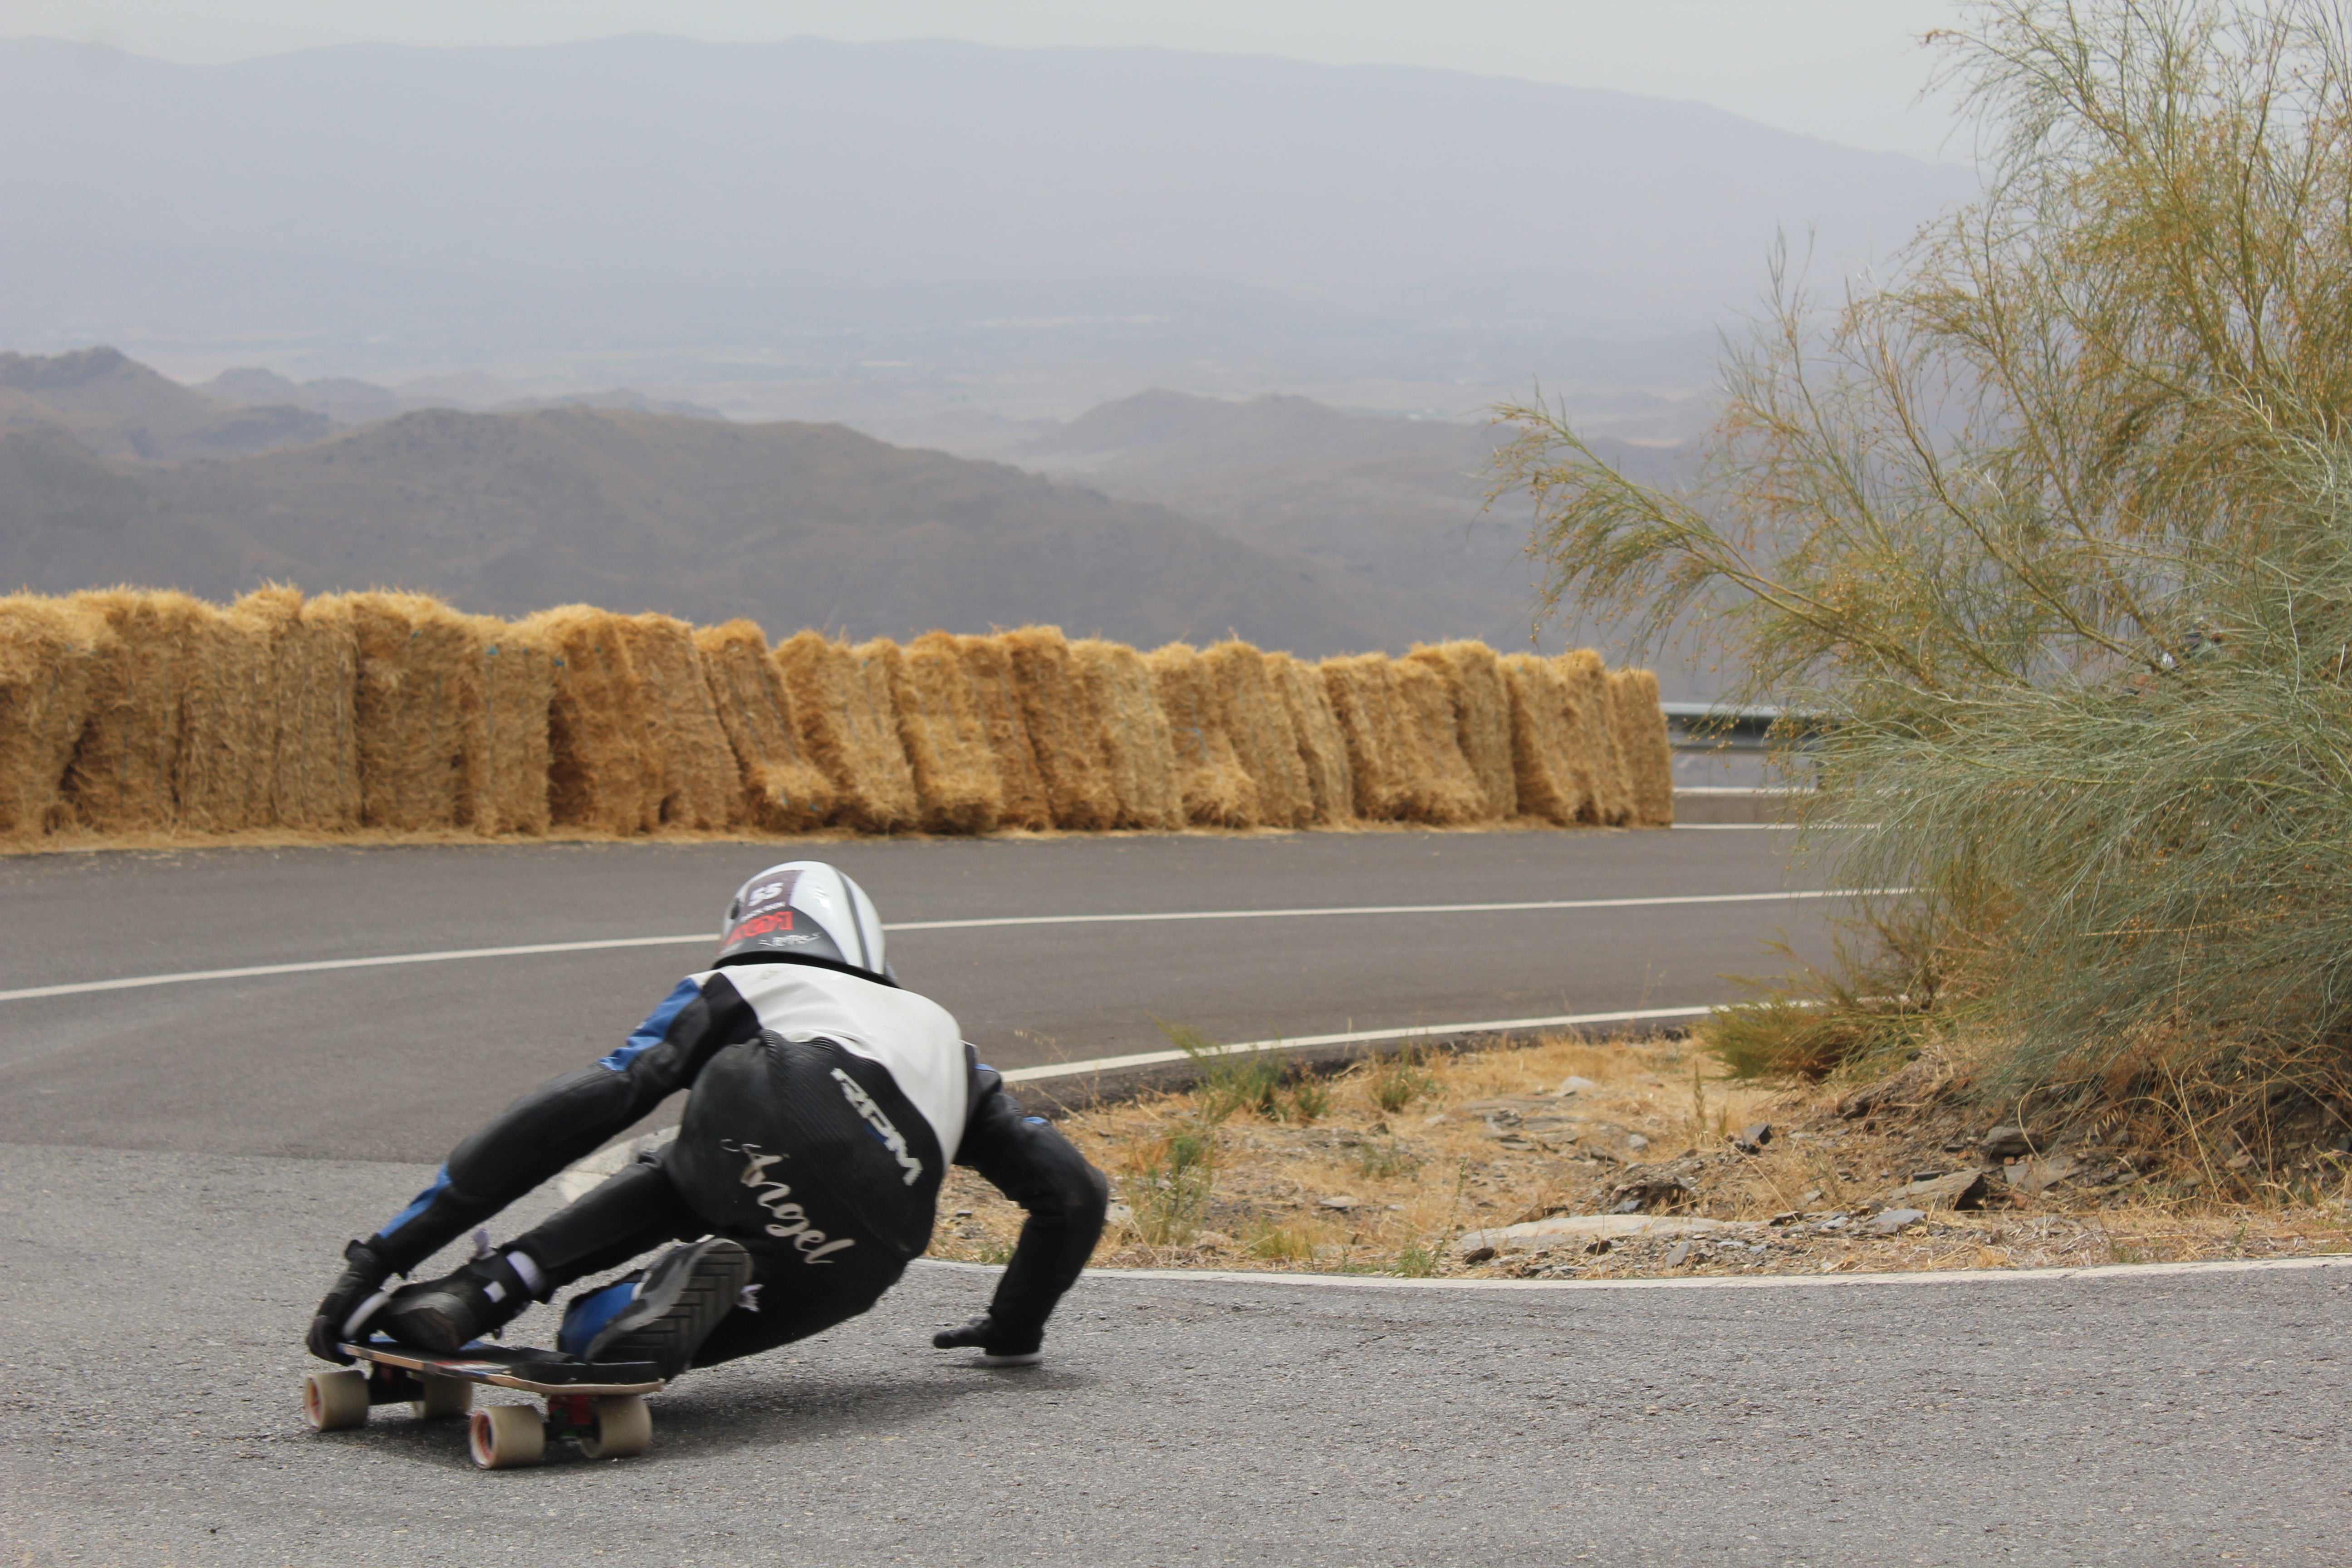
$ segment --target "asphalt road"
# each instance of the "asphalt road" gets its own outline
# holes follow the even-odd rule
[[[928,1331],[972,1311],[990,1284],[973,1270],[923,1265],[873,1314],[799,1347],[694,1375],[657,1400],[656,1448],[641,1460],[483,1476],[466,1466],[460,1432],[387,1414],[364,1432],[319,1437],[299,1417],[299,1332],[341,1240],[398,1205],[485,1106],[606,1048],[701,952],[687,944],[176,984],[0,1004],[0,1563],[311,1565],[594,1560],[656,1565],[801,1563],[1945,1564],[2338,1563],[2346,1558],[2347,1268],[1848,1288],[1479,1290],[1087,1277],[1065,1305],[1043,1370],[991,1373],[927,1348]],[[1818,945],[1822,905],[1772,902],[904,931],[892,945],[908,981],[941,997],[1005,1066],[1152,1047],[1155,1013],[1229,1038],[1714,1000],[1777,926]],[[735,845],[45,856],[0,862],[0,992],[205,969],[705,931],[729,887],[763,858]],[[835,846],[893,921],[1736,894],[1788,887],[1778,834],[1326,836]]]
[[[324,1277],[328,1244],[415,1190],[423,1166],[14,1146],[0,1165],[0,1529],[10,1568],[113,1563],[252,1568],[575,1562],[638,1564],[1203,1564],[2032,1565],[2341,1564],[2346,1559],[2348,1268],[2137,1279],[1719,1289],[1349,1288],[1087,1276],[1064,1304],[1041,1369],[989,1373],[926,1342],[986,1298],[984,1271],[922,1265],[873,1313],[803,1345],[694,1374],[656,1400],[655,1446],[640,1459],[486,1474],[469,1469],[459,1426],[422,1426],[388,1408],[364,1431],[320,1437],[300,1423],[297,1335]]]
[[[0,1002],[0,1140],[163,1150],[430,1161],[515,1093],[607,1052],[710,948],[683,944],[248,978]],[[1157,1019],[1190,1024],[1223,1041],[1711,1003],[1737,994],[1723,973],[1775,968],[1762,944],[1779,930],[1819,952],[1826,903],[1770,901],[1584,910],[966,928],[895,933],[889,950],[903,981],[946,1005],[992,1063],[1005,1068],[1166,1047]],[[736,844],[236,851],[32,857],[0,861],[0,992],[143,975],[406,952],[711,932],[736,883],[780,853]],[[1817,885],[1785,867],[1786,837],[1761,831],[1154,837],[835,845],[824,849],[868,888],[887,921],[1750,894]]]

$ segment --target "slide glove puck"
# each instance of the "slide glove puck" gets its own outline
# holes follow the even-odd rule
[[[931,1343],[938,1349],[979,1348],[982,1352],[978,1364],[993,1367],[1029,1366],[1042,1362],[1041,1332],[1020,1337],[999,1327],[990,1314],[982,1314],[956,1328],[935,1332]]]

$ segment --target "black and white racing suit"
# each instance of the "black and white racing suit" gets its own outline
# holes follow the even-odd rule
[[[528,1253],[544,1277],[540,1296],[672,1242],[716,1233],[741,1243],[754,1258],[757,1311],[730,1311],[699,1350],[695,1364],[707,1365],[801,1339],[866,1310],[928,1246],[946,1164],[970,1166],[1029,1212],[990,1309],[992,1350],[1034,1350],[1047,1316],[1087,1263],[1103,1224],[1108,1194],[1104,1178],[1043,1119],[1025,1115],[936,1003],[860,973],[751,956],[685,978],[623,1045],[592,1067],[557,1077],[526,1095],[454,1149],[432,1185],[364,1245],[401,1273],[631,1126],[677,1089],[689,1090],[677,1136],[499,1250]]]

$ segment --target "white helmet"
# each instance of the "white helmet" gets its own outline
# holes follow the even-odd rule
[[[750,879],[736,892],[727,910],[717,966],[739,962],[791,961],[842,969],[895,984],[886,960],[883,930],[872,902],[855,881],[826,862],[804,860],[773,866]]]

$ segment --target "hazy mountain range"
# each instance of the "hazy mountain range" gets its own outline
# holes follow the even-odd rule
[[[107,340],[190,379],[262,360],[299,380],[351,374],[388,381],[479,365],[558,394],[619,381],[744,416],[901,417],[959,409],[1056,419],[1154,384],[1218,394],[1296,390],[1359,407],[1466,412],[1542,379],[1613,418],[1612,396],[1704,387],[1711,328],[1754,300],[1776,232],[1790,234],[1831,283],[1974,184],[1968,170],[1834,146],[1694,104],[1408,67],[1347,67],[1163,50],[1010,49],[948,42],[717,45],[644,37],[510,49],[339,47],[215,66],[182,66],[58,40],[0,41],[0,342],[51,351]]]
[[[862,636],[1044,621],[1143,644],[1240,635],[1312,655],[1456,635],[1524,637],[1526,591],[1510,587],[1508,528],[1416,538],[1409,514],[1475,511],[1471,473],[1485,440],[1477,430],[1341,414],[1289,399],[1239,405],[1152,394],[1030,440],[1112,470],[1127,453],[1136,479],[1118,495],[993,462],[893,446],[836,425],[751,424],[623,408],[571,407],[501,412],[417,408],[336,431],[327,407],[369,411],[400,400],[391,390],[354,381],[291,389],[314,405],[236,406],[225,398],[285,390],[269,372],[236,371],[203,390],[181,385],[109,349],[47,358],[0,354],[0,579],[53,592],[125,580],[226,598],[268,579],[315,591],[387,584],[424,588],[472,609],[515,616],[572,599],[713,621],[748,615],[777,633],[815,625]],[[1267,477],[1377,449],[1381,430],[1396,439],[1388,532],[1285,529]],[[1196,452],[1192,495],[1219,510],[1214,524],[1150,500],[1154,462]],[[1427,583],[1398,564],[1399,552],[1424,563]]]

